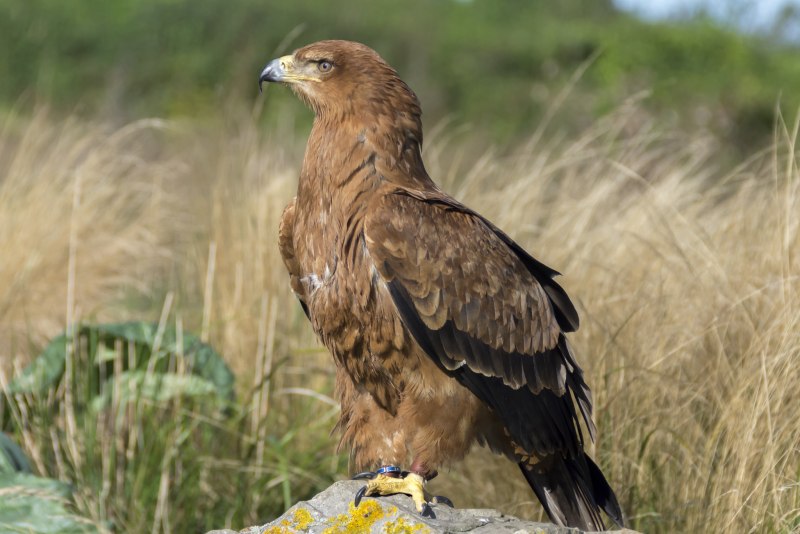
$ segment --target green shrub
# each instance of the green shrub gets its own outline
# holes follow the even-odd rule
[[[3,427],[25,444],[32,457],[36,472],[59,481],[14,472],[0,477],[0,483],[35,488],[29,500],[4,502],[0,509],[0,523],[32,513],[58,515],[68,496],[73,508],[87,519],[74,523],[56,523],[66,532],[77,532],[76,528],[107,529],[123,532],[162,531],[193,532],[209,530],[227,522],[241,524],[275,516],[297,499],[309,496],[331,482],[341,462],[324,440],[308,443],[307,438],[327,431],[337,410],[329,406],[320,414],[318,403],[306,397],[295,403],[294,417],[287,425],[283,415],[268,413],[261,401],[272,393],[263,386],[240,402],[234,397],[232,373],[212,348],[195,337],[157,324],[126,323],[105,325],[84,325],[54,339],[30,366],[5,387],[5,399],[0,414],[5,414]],[[30,524],[32,532],[50,532],[44,522]]]

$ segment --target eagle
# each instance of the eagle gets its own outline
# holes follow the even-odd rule
[[[258,81],[286,84],[315,114],[302,165],[296,196],[284,210],[279,227],[279,246],[292,288],[317,335],[333,356],[340,415],[336,428],[341,434],[340,446],[349,448],[351,463],[368,480],[355,497],[356,507],[362,497],[406,493],[422,515],[435,515],[430,505],[452,502],[429,494],[424,485],[442,468],[462,459],[476,442],[515,462],[553,523],[588,530],[604,530],[601,509],[622,527],[623,515],[615,495],[599,468],[585,452],[581,418],[592,441],[595,437],[590,391],[565,334],[577,330],[580,318],[566,293],[554,279],[559,273],[540,262],[486,218],[443,192],[428,175],[421,154],[423,139],[420,101],[398,73],[371,48],[356,42],[325,39],[268,62]]]

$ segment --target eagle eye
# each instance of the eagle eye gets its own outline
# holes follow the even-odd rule
[[[319,61],[317,66],[319,71],[324,73],[329,72],[333,67],[333,63],[330,61],[326,60],[323,60]]]

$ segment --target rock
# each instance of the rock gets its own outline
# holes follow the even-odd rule
[[[347,480],[335,483],[309,501],[299,502],[277,519],[265,525],[246,528],[239,534],[287,534],[302,533],[325,534],[360,534],[375,533],[398,534],[427,534],[464,533],[487,534],[494,533],[517,534],[581,534],[581,530],[522,520],[491,509],[453,509],[441,504],[434,506],[435,519],[424,518],[416,511],[410,498],[404,495],[398,495],[376,498],[365,497],[358,508],[353,507],[353,497],[364,482]],[[236,534],[229,530],[215,530],[206,534]],[[635,531],[625,530],[620,532],[632,533]]]

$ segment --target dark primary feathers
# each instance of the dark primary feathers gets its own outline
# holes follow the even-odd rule
[[[553,279],[559,273],[540,263],[489,221],[442,192],[427,175],[421,156],[422,131],[419,104],[413,92],[378,54],[360,43],[322,40],[268,64],[260,79],[288,84],[316,113],[303,164],[297,195],[283,215],[279,242],[292,286],[314,328],[334,356],[342,414],[338,425],[355,464],[367,467],[412,460],[411,469],[428,479],[441,466],[464,457],[473,442],[484,444],[516,461],[553,522],[590,530],[602,529],[601,508],[622,525],[622,514],[613,492],[598,468],[584,452],[581,420],[594,440],[591,394],[564,334],[578,329],[578,314],[564,290]]]

